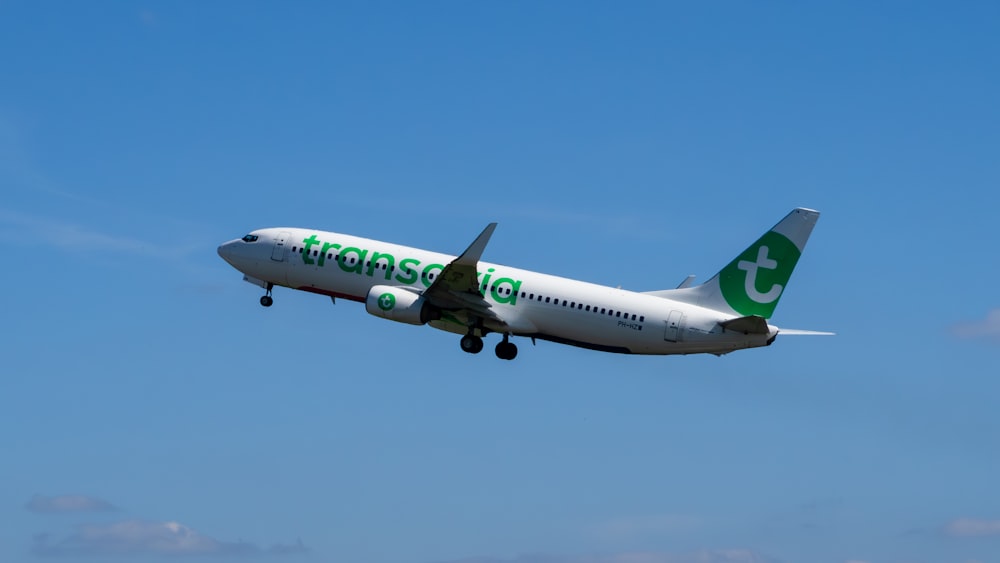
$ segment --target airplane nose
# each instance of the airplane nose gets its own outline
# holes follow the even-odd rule
[[[233,246],[235,241],[229,241],[218,246],[217,252],[221,258],[232,265],[235,257],[235,254]]]

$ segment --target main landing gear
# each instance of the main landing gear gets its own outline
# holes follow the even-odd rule
[[[502,342],[496,344],[495,353],[498,358],[504,360],[513,360],[517,355],[517,347],[513,343],[509,342],[509,335],[504,333]]]
[[[513,343],[509,342],[509,335],[504,334],[501,342],[496,345],[495,352],[497,357],[504,360],[513,360],[517,355],[517,347]],[[475,354],[481,352],[484,347],[482,338],[473,334],[469,334],[462,337],[460,343],[462,350],[468,353]]]
[[[472,354],[476,354],[482,351],[484,345],[481,338],[472,334],[468,334],[463,336],[460,342],[460,345],[463,351]]]
[[[271,291],[274,285],[269,283],[266,289],[266,294],[260,298],[260,304],[264,307],[270,307],[273,303],[273,299],[271,296]]]

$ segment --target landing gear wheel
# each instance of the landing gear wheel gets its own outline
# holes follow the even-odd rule
[[[482,340],[480,337],[470,334],[462,337],[460,344],[463,351],[472,354],[477,354],[483,349],[484,345]]]
[[[273,304],[273,300],[271,296],[271,292],[273,288],[273,284],[268,283],[266,287],[266,291],[265,295],[260,298],[260,304],[264,307],[269,307]]]
[[[498,343],[495,349],[496,356],[500,359],[505,360],[512,360],[516,358],[518,351],[516,345],[506,341]]]
[[[498,358],[504,360],[513,360],[517,355],[517,346],[509,342],[509,334],[504,334],[501,342],[496,345],[495,353]]]

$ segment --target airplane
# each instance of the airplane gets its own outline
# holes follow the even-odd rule
[[[272,288],[281,286],[317,294],[364,303],[368,314],[410,325],[424,325],[461,335],[460,349],[476,355],[484,348],[483,337],[494,332],[502,337],[494,352],[502,360],[513,360],[519,352],[511,337],[538,339],[612,353],[659,355],[707,353],[719,356],[741,349],[770,346],[779,334],[833,334],[827,332],[781,329],[768,323],[820,214],[816,210],[796,208],[705,283],[694,285],[690,275],[676,289],[636,292],[485,262],[480,259],[498,223],[490,223],[460,255],[454,256],[345,234],[292,227],[261,228],[218,246],[218,255],[244,275],[243,279],[266,290],[259,303],[266,308],[273,304]]]

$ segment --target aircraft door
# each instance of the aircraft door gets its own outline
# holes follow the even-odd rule
[[[670,312],[666,324],[664,340],[671,342],[679,342],[682,340],[684,319],[684,315],[682,311],[675,310]]]
[[[291,233],[283,231],[279,233],[276,239],[271,258],[272,260],[280,262],[285,260],[286,252],[287,248],[285,244],[290,234]]]

